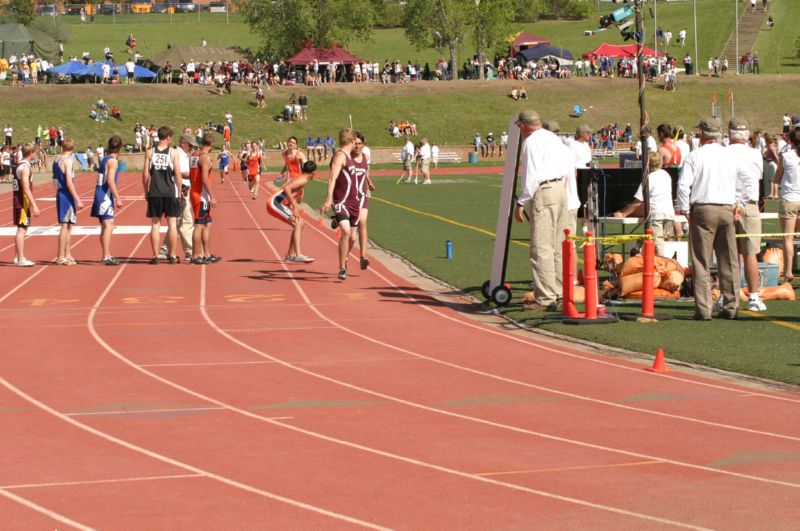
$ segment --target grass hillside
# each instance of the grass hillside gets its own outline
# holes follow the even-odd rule
[[[467,145],[475,132],[499,134],[507,125],[509,117],[524,108],[536,108],[544,118],[559,120],[563,131],[573,130],[580,123],[589,123],[595,130],[609,122],[638,124],[637,85],[633,79],[580,78],[569,80],[542,80],[529,83],[529,102],[514,102],[507,95],[513,83],[509,81],[422,82],[399,86],[338,84],[308,90],[310,119],[300,123],[275,122],[272,117],[281,111],[291,92],[298,92],[298,87],[279,87],[267,92],[267,110],[256,109],[253,90],[236,86],[232,96],[218,96],[209,87],[137,84],[133,86],[69,85],[41,85],[19,90],[0,85],[0,98],[14,103],[5,107],[2,121],[12,123],[20,138],[32,138],[37,125],[60,125],[81,144],[97,144],[116,132],[129,142],[133,125],[137,120],[148,124],[195,127],[207,121],[221,122],[225,111],[230,110],[235,118],[235,140],[263,137],[271,144],[292,134],[302,138],[333,133],[351,123],[365,134],[370,144],[377,146],[400,146],[402,141],[390,137],[386,129],[389,120],[411,119],[417,123],[419,134],[443,145]],[[691,127],[703,116],[710,113],[710,97],[716,91],[725,118],[730,118],[730,108],[726,102],[727,88],[733,88],[738,116],[748,119],[753,127],[773,131],[780,130],[783,112],[800,112],[796,87],[799,76],[733,76],[723,79],[679,76],[677,92],[666,92],[657,84],[649,84],[646,96],[651,123],[667,122]],[[124,122],[96,123],[88,118],[89,109],[99,96],[121,108]],[[581,119],[569,118],[574,103],[580,103],[588,109]]]

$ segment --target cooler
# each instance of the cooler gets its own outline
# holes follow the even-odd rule
[[[468,159],[469,163],[472,164],[477,164],[478,160],[478,156],[477,152],[469,152]]]
[[[778,286],[778,265],[773,263],[759,263],[759,287],[763,287]],[[746,287],[746,281],[743,268],[740,268],[740,287]]]

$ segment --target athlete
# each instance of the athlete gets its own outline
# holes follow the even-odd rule
[[[212,254],[210,250],[210,240],[212,220],[211,213],[211,208],[217,205],[217,201],[213,194],[211,182],[211,173],[213,166],[210,154],[215,139],[213,133],[209,132],[203,136],[200,149],[192,154],[190,161],[190,176],[191,186],[190,195],[191,207],[194,215],[192,264],[200,265],[216,263],[220,258]]]
[[[219,155],[219,169],[220,173],[221,183],[225,183],[225,177],[228,175],[230,162],[230,158],[231,154],[227,147],[223,146],[223,147]]]
[[[296,137],[292,136],[287,139],[287,149],[281,154],[285,163],[278,180],[283,179],[291,180],[298,177],[302,174],[302,168],[308,157],[298,148],[298,141]]]
[[[75,140],[68,138],[62,142],[62,153],[54,159],[52,167],[53,181],[56,192],[56,206],[58,221],[60,228],[58,239],[58,250],[56,264],[71,266],[77,265],[77,261],[71,256],[71,233],[73,225],[77,222],[77,210],[85,208],[74,185],[74,161],[73,157],[75,145]]]
[[[261,152],[256,142],[251,142],[249,149],[249,155],[247,159],[247,171],[249,187],[253,200],[257,198],[260,182],[261,164]]]
[[[35,262],[24,257],[24,241],[30,222],[31,213],[38,217],[40,213],[32,192],[32,174],[31,161],[36,151],[34,144],[26,143],[20,147],[21,159],[17,166],[12,183],[13,222],[17,227],[15,239],[15,251],[14,264],[23,267],[35,266]]]
[[[123,206],[117,186],[119,178],[118,167],[118,156],[123,144],[121,138],[115,135],[109,138],[106,154],[100,162],[91,215],[99,220],[101,226],[100,239],[101,248],[103,257],[101,263],[107,266],[115,266],[120,264],[119,260],[112,255],[110,247],[116,209]]]
[[[336,221],[340,229],[339,250],[339,269],[338,278],[344,281],[347,277],[347,258],[350,251],[355,242],[355,235],[352,229],[358,226],[359,220],[359,207],[358,182],[363,178],[367,171],[367,163],[363,160],[359,162],[354,161],[351,155],[354,146],[355,132],[350,128],[339,131],[339,141],[340,149],[334,156],[331,163],[331,170],[326,199],[320,211],[325,214],[333,208]]]
[[[150,241],[153,254],[149,264],[157,265],[159,261],[160,226],[162,217],[166,217],[168,225],[167,237],[169,250],[174,253],[177,248],[177,217],[180,213],[179,204],[179,195],[181,188],[180,162],[177,151],[171,147],[173,132],[168,126],[162,126],[157,130],[158,144],[146,152],[143,176],[143,183],[145,195],[147,202],[147,215],[151,221]],[[169,264],[176,264],[180,262],[177,256],[168,256]]]
[[[353,155],[353,159],[358,162],[365,161],[367,165],[367,170],[358,184],[358,189],[360,205],[358,227],[358,231],[360,254],[360,267],[363,271],[369,267],[369,261],[367,254],[368,242],[367,223],[369,204],[369,199],[371,192],[375,190],[375,186],[369,175],[370,149],[366,146],[364,137],[360,132],[356,132],[356,138],[354,142]]]
[[[290,224],[293,228],[288,249],[285,259],[286,262],[312,263],[314,259],[303,255],[301,251],[301,236],[304,223],[301,214],[303,191],[308,182],[314,179],[317,166],[314,161],[305,161],[302,166],[301,173],[287,182],[278,192],[272,195],[267,203],[266,207],[269,214],[286,223]]]
[[[239,161],[239,165],[242,176],[242,181],[247,183],[247,162],[249,155],[249,143],[244,143],[241,148],[238,154]]]

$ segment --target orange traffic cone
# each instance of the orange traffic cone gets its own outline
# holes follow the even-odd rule
[[[337,228],[336,234],[336,238],[340,238],[341,236],[341,229],[339,229]]]
[[[672,371],[666,368],[664,353],[662,348],[658,348],[657,351],[653,366],[650,368],[646,368],[645,370],[658,373],[671,373]]]

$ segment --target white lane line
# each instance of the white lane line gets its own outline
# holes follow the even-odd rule
[[[559,442],[649,460],[659,460],[676,466],[765,483],[800,489],[800,484],[734,472],[706,466],[605,446],[548,434],[437,408],[414,402],[365,388],[296,366],[291,363],[276,358],[220,330],[219,331],[234,342],[256,354],[308,375],[355,390],[415,408],[519,433],[523,433]],[[292,283],[310,307],[319,317],[349,333],[373,343],[417,357],[477,374],[505,381],[502,377],[434,359],[375,339],[342,326],[338,324],[317,310],[297,280],[290,277]],[[554,393],[603,404],[603,401],[553,390]],[[263,232],[258,232],[274,254],[280,256],[277,250]],[[248,205],[242,200],[238,192],[234,189],[242,204],[253,222],[258,225]],[[202,305],[201,310],[211,326],[215,326]],[[765,434],[792,440],[796,438],[778,434]],[[201,298],[205,298],[205,284],[201,288]],[[518,383],[533,388],[544,389],[523,382]],[[624,409],[638,410],[625,405]],[[731,427],[743,431],[750,431],[743,428]],[[608,403],[609,405],[618,406],[618,404]],[[204,282],[205,268],[202,277]],[[707,423],[715,427],[715,423]]]
[[[4,302],[8,298],[46,270],[53,264],[47,263],[37,268],[37,270],[20,283],[14,288],[9,291],[0,299],[0,303]],[[89,234],[81,238],[74,243],[73,244],[73,248],[77,246],[88,238],[89,238]],[[120,210],[119,214],[132,206],[132,204],[128,203]]]
[[[67,482],[56,482],[40,483],[18,484],[0,486],[0,489],[7,489],[11,490],[18,489],[44,488],[68,486],[80,486],[106,484],[166,480],[170,479],[203,478],[204,476],[200,474],[177,474],[175,475],[145,476],[137,477],[119,478],[99,480],[71,481]]]
[[[184,412],[189,413],[194,412],[217,411],[223,410],[223,408],[215,407],[195,407],[192,408],[151,409],[131,410],[116,410],[102,411],[65,413],[65,415],[72,417],[81,416],[95,416],[128,415],[155,414],[168,413],[180,413]]]
[[[294,507],[367,528],[385,530],[385,527],[329,510],[297,500],[276,494],[194,466],[144,448],[87,425],[58,411],[28,395],[0,377],[1,384],[31,403],[53,415],[85,431],[131,450],[191,472],[196,473],[238,489],[253,493],[269,499],[281,502]],[[96,301],[87,317],[87,328],[96,342],[112,355],[137,371],[179,390],[186,389],[181,386],[140,367],[117,351],[100,336],[94,325],[94,318],[108,294],[126,269],[128,264],[124,263]],[[187,393],[224,408],[231,409],[228,405],[211,399],[187,389]],[[148,236],[144,235],[139,241],[133,254]],[[269,422],[283,426],[279,421],[270,420]],[[242,411],[254,417],[261,417]]]
[[[54,511],[33,502],[16,494],[2,488],[0,488],[0,495],[50,518],[79,530],[84,531],[92,531],[93,528],[80,523]]]

